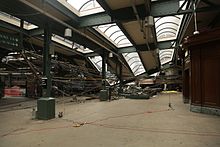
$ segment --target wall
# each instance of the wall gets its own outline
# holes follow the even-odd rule
[[[188,86],[190,87],[191,93],[191,103],[192,105],[205,107],[220,108],[220,44],[219,46],[220,38],[220,30],[214,30],[216,31],[211,31],[200,35],[191,37],[191,41],[189,37],[189,41],[186,44],[186,45],[190,51],[191,69],[190,67],[191,73],[191,81],[190,81]]]

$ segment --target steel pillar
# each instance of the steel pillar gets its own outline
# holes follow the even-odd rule
[[[50,72],[51,68],[51,60],[50,51],[51,37],[52,33],[51,32],[51,27],[50,29],[49,24],[46,24],[44,30],[44,41],[43,58],[43,76],[45,79],[45,84],[43,88],[43,97],[50,97],[51,95],[51,85],[52,85]]]
[[[0,79],[0,99],[5,96],[4,95],[5,81],[4,76],[1,76]]]
[[[106,87],[106,62],[107,58],[106,53],[107,52],[103,51],[102,58],[102,90],[100,92],[100,100],[102,101],[106,101],[110,99],[109,88]]]
[[[50,119],[55,118],[55,99],[50,97],[51,95],[51,89],[52,85],[50,72],[51,68],[51,57],[50,53],[51,37],[52,36],[51,29],[48,23],[47,23],[44,28],[44,40],[43,59],[43,71],[42,84],[41,82],[43,89],[43,97],[37,100],[37,118],[41,120],[46,120]]]
[[[106,59],[106,54],[103,50],[102,59],[102,89],[106,89],[106,63],[107,57]]]
[[[119,87],[119,93],[122,93],[123,92],[122,85],[123,80],[122,79],[122,64],[119,64],[119,78],[120,82]]]
[[[20,20],[20,26],[19,39],[20,37],[19,44],[19,48],[21,52],[23,49],[23,33],[22,33],[24,29],[24,21],[22,20]]]
[[[8,75],[8,87],[10,87],[11,89],[12,85],[12,74],[10,72]]]

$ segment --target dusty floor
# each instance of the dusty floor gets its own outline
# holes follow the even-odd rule
[[[196,113],[189,112],[189,106],[182,103],[181,94],[162,94],[148,100],[136,100],[122,99],[109,102],[104,102],[92,101],[78,104],[62,103],[58,104],[56,111],[64,111],[65,113],[63,118],[57,118],[49,121],[31,120],[31,109],[4,112],[0,112],[0,147],[52,147],[102,147],[147,147],[145,146],[152,147],[162,146],[173,147],[198,147],[220,147],[220,117]],[[174,110],[168,110],[169,96]]]

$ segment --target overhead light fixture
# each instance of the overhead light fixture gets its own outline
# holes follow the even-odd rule
[[[196,5],[195,0],[193,4],[193,9],[194,21],[194,25],[195,31],[193,33],[194,35],[198,35],[199,33],[197,24],[197,20],[196,9]]]
[[[111,58],[113,57],[113,53],[111,51],[109,54],[110,59]]]
[[[64,34],[65,37],[72,37],[72,30],[70,28],[66,28]]]
[[[149,16],[145,18],[145,27],[150,27],[154,26],[154,20],[153,16]]]
[[[195,31],[194,30],[193,35],[198,35],[199,33],[199,31]]]
[[[82,50],[85,50],[85,47],[82,45],[81,45],[78,47]]]

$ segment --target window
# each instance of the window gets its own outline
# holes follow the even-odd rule
[[[172,60],[174,53],[174,49],[163,49],[165,50],[161,50],[160,49],[159,54],[161,65],[165,64],[171,61],[172,61]]]
[[[100,56],[97,56],[93,57],[89,57],[89,59],[93,64],[96,68],[97,70],[101,72],[102,70],[102,57]]]
[[[183,15],[175,15],[173,16],[169,16],[156,18],[154,19],[155,23],[155,25],[157,40],[158,42],[163,41],[172,40],[176,39],[179,32],[179,29],[182,21]],[[186,4],[184,0],[180,0],[179,3],[179,7],[183,7],[180,9],[185,10],[186,8]],[[190,1],[186,2],[189,3],[190,3]]]
[[[0,10],[0,20],[4,21],[13,25],[20,27],[20,21],[22,21],[18,18],[4,12],[1,12]],[[37,28],[39,27],[35,25],[28,22],[24,21],[24,29],[29,30],[31,30]]]
[[[145,72],[146,72],[142,63],[138,54],[139,53],[134,52],[132,53],[123,53],[123,55],[131,69],[135,76],[139,75]]]
[[[93,51],[88,48],[86,48],[83,46],[73,42],[60,36],[53,34],[52,37],[52,41],[54,41],[67,47],[72,49],[76,49],[75,50],[84,54],[88,53],[92,53]]]
[[[113,24],[108,24],[104,25],[96,26],[93,28],[97,31],[111,42],[117,47],[119,48],[123,47],[132,46],[131,42],[128,39],[125,35],[117,25],[116,23],[111,23]]]
[[[182,15],[178,15],[174,16],[169,16],[165,17],[155,18],[155,24],[157,40],[160,42],[161,41],[173,40],[177,38],[178,33],[179,29],[182,19]]]
[[[104,12],[104,10],[99,4],[96,0],[58,0],[59,2],[68,8],[74,13],[79,16],[84,16],[93,14],[101,12]]]

